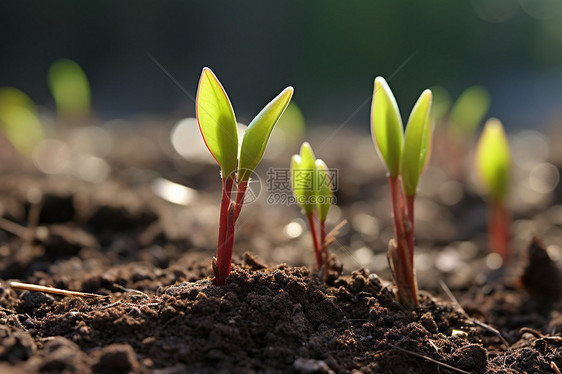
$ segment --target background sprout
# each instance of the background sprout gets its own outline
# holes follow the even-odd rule
[[[500,255],[505,263],[509,257],[509,244],[510,216],[506,203],[508,192],[510,173],[510,149],[508,140],[502,125],[500,121],[496,119],[489,119],[486,124],[478,142],[475,154],[475,161],[477,173],[488,195],[488,229],[489,245],[491,250]]]
[[[458,98],[453,107],[449,116],[450,129],[449,129],[453,136],[462,137],[469,135],[471,138],[478,127],[483,120],[490,106],[490,95],[484,87],[480,86],[471,86],[464,91]]]
[[[223,286],[230,272],[234,239],[235,223],[241,211],[250,176],[261,160],[273,128],[287,106],[293,94],[293,87],[288,87],[261,110],[245,131],[239,153],[238,144],[238,136],[235,115],[228,96],[217,78],[209,68],[204,68],[199,82],[196,101],[196,114],[201,134],[207,147],[221,168],[222,188],[217,256],[213,261],[214,281],[217,286]],[[231,197],[236,186],[235,199]]]
[[[90,86],[85,73],[77,63],[68,59],[59,59],[52,64],[48,72],[48,84],[51,92],[55,100],[58,114],[61,118],[87,118],[91,113],[91,101]]]
[[[328,253],[326,236],[325,223],[332,201],[332,187],[327,165],[321,159],[316,159],[312,149],[309,143],[306,142],[302,144],[299,155],[293,155],[291,162],[291,180],[293,192],[298,203],[301,207],[306,217],[311,233],[316,261],[316,267],[319,269],[328,264]],[[320,225],[320,234],[319,236],[316,224],[317,217]]]
[[[28,96],[18,89],[9,87],[2,87],[0,90],[0,127],[4,135],[17,150],[21,154],[30,157],[34,149],[44,138],[44,133],[43,128],[38,117],[34,103]]]
[[[418,302],[417,284],[413,262],[414,244],[414,202],[419,178],[428,162],[433,128],[430,112],[431,108],[432,92],[426,89],[421,95],[410,114],[404,137],[403,129],[397,104],[387,82],[381,77],[376,77],[371,112],[371,129],[374,142],[387,169],[391,195],[395,234],[395,239],[390,241],[388,254],[389,260],[397,286],[397,296],[401,304],[407,307],[417,306]]]
[[[282,116],[280,118],[275,128],[276,138],[282,133],[282,137],[286,143],[291,144],[301,141],[305,132],[305,122],[304,117],[300,109],[294,102],[290,102]]]

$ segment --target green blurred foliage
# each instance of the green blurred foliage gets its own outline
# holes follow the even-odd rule
[[[26,156],[30,157],[33,151],[39,142],[44,139],[44,133],[43,128],[37,114],[35,106],[32,100],[24,93],[16,88],[6,87],[0,87],[0,128],[3,134],[20,153]]]
[[[48,72],[48,85],[55,100],[59,116],[64,117],[72,117],[85,118],[91,113],[90,95],[90,86],[86,75],[80,66],[74,61],[67,59],[59,59],[52,64]]]

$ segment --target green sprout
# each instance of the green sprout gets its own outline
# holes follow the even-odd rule
[[[510,173],[510,149],[508,140],[502,125],[500,121],[496,119],[489,119],[486,123],[483,131],[478,142],[475,154],[475,161],[477,173],[482,184],[487,192],[488,198],[488,233],[490,249],[494,252],[500,255],[505,263],[508,259],[509,255],[509,245],[510,215],[506,203],[508,192]]]
[[[293,155],[291,161],[291,185],[297,202],[300,206],[307,219],[312,238],[316,261],[316,266],[319,270],[323,265],[328,264],[328,244],[325,226],[328,213],[332,203],[332,186],[328,168],[324,161],[316,159],[312,149],[309,143],[305,142],[301,146],[299,155]],[[320,226],[320,236],[318,232],[316,225],[316,219],[318,219]]]
[[[91,111],[90,96],[90,86],[85,73],[77,63],[68,59],[59,59],[52,64],[48,72],[48,84],[56,104],[58,115],[62,118],[85,118],[90,115]]]
[[[404,133],[401,117],[396,101],[386,81],[381,77],[377,77],[375,81],[371,112],[371,129],[374,142],[381,158],[386,166],[388,179],[390,187],[395,236],[389,243],[388,256],[397,287],[397,296],[401,304],[407,307],[418,306],[418,291],[414,265],[414,203],[419,179],[429,159],[433,126],[430,114],[431,110],[432,94],[430,90],[424,90],[412,110]]]
[[[466,138],[471,139],[477,128],[482,122],[490,106],[490,95],[484,87],[480,86],[471,86],[464,91],[455,102],[449,116],[450,131],[454,137],[461,138]]]
[[[4,135],[17,150],[21,154],[30,157],[33,151],[36,147],[44,138],[44,132],[33,101],[24,93],[16,88],[6,87],[0,88],[0,128]]]
[[[222,188],[217,256],[213,261],[214,283],[218,286],[224,285],[231,269],[232,254],[234,241],[235,224],[242,208],[250,177],[262,158],[273,128],[289,103],[293,94],[293,87],[287,87],[282,92],[263,108],[251,122],[246,130],[239,150],[237,129],[235,115],[229,99],[226,92],[217,78],[209,68],[204,68],[199,83],[196,100],[196,114],[200,130],[206,146],[221,168]]]

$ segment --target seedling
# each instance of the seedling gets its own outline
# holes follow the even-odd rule
[[[294,195],[303,212],[307,219],[312,238],[316,261],[316,267],[319,269],[328,262],[328,244],[325,226],[326,219],[332,202],[332,187],[327,165],[321,159],[316,159],[312,149],[309,143],[306,142],[302,144],[299,155],[293,155],[291,162],[291,182]],[[320,227],[320,234],[318,234],[316,219],[318,219]]]
[[[239,150],[235,115],[229,99],[226,92],[217,78],[209,68],[204,68],[200,78],[196,100],[196,114],[200,130],[206,146],[221,168],[222,188],[217,256],[213,261],[214,283],[218,286],[223,286],[230,272],[234,239],[235,223],[241,211],[251,174],[257,166],[262,158],[271,133],[275,125],[290,101],[293,93],[293,87],[288,87],[263,108],[251,122],[246,130]]]
[[[381,77],[377,77],[375,81],[371,112],[371,129],[374,142],[381,158],[386,166],[388,179],[390,187],[395,236],[389,243],[388,255],[389,261],[397,286],[397,296],[401,304],[407,307],[418,306],[418,292],[414,266],[414,203],[419,179],[427,163],[429,157],[433,127],[430,115],[431,109],[432,94],[430,90],[424,90],[412,110],[404,133],[401,117],[396,101],[386,81]]]
[[[472,139],[477,128],[482,122],[490,106],[490,95],[484,87],[480,86],[471,86],[462,93],[456,101],[449,116],[449,131],[452,136],[460,139],[465,138]]]
[[[488,231],[489,245],[491,250],[500,255],[505,263],[508,259],[509,255],[509,245],[510,215],[506,203],[508,192],[510,172],[510,150],[509,143],[502,125],[500,121],[496,119],[489,119],[486,123],[477,145],[475,156],[476,169],[482,183],[486,190],[488,199]]]
[[[90,96],[90,86],[86,75],[80,66],[74,61],[67,59],[59,59],[52,64],[48,72],[48,84],[56,104],[58,114],[61,118],[74,119],[76,118],[83,119],[90,115],[91,111]]]
[[[490,105],[490,94],[483,86],[470,86],[462,93],[454,103],[449,111],[451,104],[447,91],[441,87],[432,88],[433,97],[431,110],[436,126],[436,137],[441,138],[435,150],[435,160],[453,179],[464,180],[467,174],[467,154],[472,147],[475,136],[475,132],[484,119]]]
[[[24,93],[16,88],[6,87],[0,88],[0,128],[4,135],[17,150],[21,154],[30,158],[33,151],[36,147],[44,138],[44,132],[33,101]]]

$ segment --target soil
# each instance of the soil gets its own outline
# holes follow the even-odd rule
[[[262,177],[261,198],[243,208],[237,232],[233,270],[224,287],[212,285],[211,259],[216,249],[220,181],[215,167],[201,162],[189,162],[170,152],[170,145],[148,146],[171,128],[163,125],[156,135],[154,127],[116,128],[111,135],[118,146],[103,156],[112,173],[93,184],[71,173],[48,175],[26,168],[4,170],[0,186],[0,373],[459,373],[558,373],[562,365],[561,277],[556,255],[560,250],[552,240],[560,231],[561,220],[553,213],[558,204],[557,191],[553,191],[545,208],[514,209],[514,251],[512,260],[499,272],[485,246],[484,204],[463,184],[462,197],[453,203],[442,196],[420,193],[416,260],[421,291],[421,305],[409,311],[397,303],[385,257],[385,244],[392,233],[383,171],[370,163],[352,162],[346,148],[364,152],[365,135],[345,132],[337,136],[338,146],[325,145],[331,152],[324,157],[318,135],[311,135],[314,150],[341,173],[331,227],[344,218],[348,220],[331,249],[337,261],[344,266],[342,274],[324,280],[312,266],[314,261],[308,233],[289,230],[303,226],[298,208],[268,203]],[[63,297],[47,293],[14,290],[9,284],[12,280],[101,295],[96,298]],[[196,197],[177,205],[158,190],[154,181],[174,182],[192,187]],[[269,166],[285,167],[291,147],[284,154],[265,161],[257,173],[265,176]],[[437,168],[429,171],[430,182],[441,175]],[[546,245],[531,236],[530,231],[542,235]],[[523,230],[532,221],[539,229]]]

